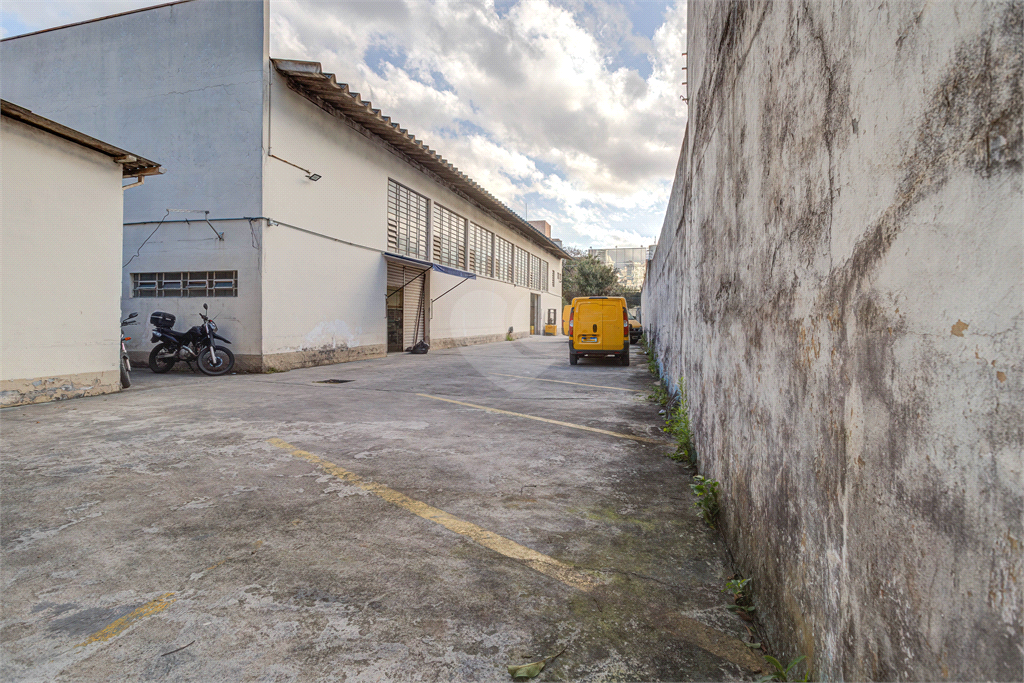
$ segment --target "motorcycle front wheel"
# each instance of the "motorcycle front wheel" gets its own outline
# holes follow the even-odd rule
[[[148,363],[150,369],[155,373],[166,373],[172,368],[176,361],[174,351],[168,347],[165,343],[160,343],[151,350]]]
[[[129,373],[129,369],[128,360],[122,356],[120,364],[120,382],[122,388],[129,388],[131,384]]]
[[[200,354],[198,358],[198,365],[200,370],[205,374],[213,376],[223,375],[231,371],[235,362],[233,354],[229,349],[221,346],[217,346],[212,349],[216,354],[216,358],[211,351],[211,347],[205,348]]]

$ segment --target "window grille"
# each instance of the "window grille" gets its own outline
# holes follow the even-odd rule
[[[518,286],[527,287],[529,284],[529,253],[517,247],[515,249],[515,284]]]
[[[388,202],[388,243],[390,251],[423,259],[427,259],[428,211],[428,202],[427,198],[389,179]]]
[[[467,269],[481,275],[492,276],[492,266],[494,246],[494,234],[470,221],[468,233],[467,260]]]
[[[542,273],[541,268],[541,261],[538,257],[531,254],[529,257],[529,289],[540,290],[541,286]]]
[[[237,271],[199,271],[192,272],[132,273],[133,297],[141,298],[152,297],[238,297],[238,284]]]
[[[465,264],[465,244],[466,220],[453,212],[435,203],[433,218],[434,218],[433,251],[434,261],[442,265],[446,265],[458,268],[463,268]]]
[[[541,290],[546,292],[549,291],[549,286],[548,282],[549,272],[552,282],[554,275],[554,271],[549,271],[548,267],[548,261],[540,260]]]
[[[512,243],[495,235],[494,240],[494,277],[499,280],[510,283],[513,282],[513,247]]]

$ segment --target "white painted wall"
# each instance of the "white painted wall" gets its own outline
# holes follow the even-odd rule
[[[555,286],[544,297],[554,302],[541,306],[560,309],[560,260],[511,230],[385,148],[287,88],[283,76],[272,74],[270,127],[271,153],[323,176],[317,183],[306,179],[303,171],[270,157],[265,170],[264,206],[267,217],[378,251],[347,247],[323,238],[299,239],[297,230],[267,241],[264,313],[265,354],[304,344],[314,330],[329,328],[339,320],[352,327],[349,301],[365,297],[371,304],[363,309],[362,335],[380,335],[378,343],[385,343],[385,264],[379,252],[387,249],[387,194],[389,177],[549,262],[547,271],[556,270]],[[518,332],[529,330],[530,290],[481,276],[437,301],[430,327],[430,339],[504,335],[510,325]],[[431,275],[431,295],[437,297],[460,279],[433,271]],[[268,313],[293,307],[296,297],[304,298],[303,320]],[[357,288],[331,278],[354,278],[356,272],[374,274]],[[286,278],[274,270],[285,264],[291,274]],[[343,258],[346,270],[338,271],[336,261],[324,260]],[[270,286],[270,277],[276,282],[290,282],[289,287]]]
[[[0,128],[2,140],[2,192],[0,257],[2,261],[0,319],[2,346],[0,353],[0,381],[70,377],[87,373],[99,378],[104,372],[117,377],[119,357],[119,296],[122,210],[121,167],[108,157],[4,116]]]
[[[359,349],[372,345],[386,345],[385,297],[386,293],[386,262],[379,252],[348,246],[281,225],[271,225],[264,234],[263,353],[267,355],[325,350]]]
[[[266,72],[268,0],[195,0],[0,42],[0,92],[3,98],[70,127],[163,164],[167,175],[159,182],[151,182],[125,195],[125,222],[159,220],[166,208],[204,209],[217,219],[260,215],[264,83]]]

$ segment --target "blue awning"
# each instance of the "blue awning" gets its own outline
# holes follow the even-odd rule
[[[431,269],[445,274],[468,279],[476,279],[476,274],[469,272],[421,260],[388,252],[383,252],[383,256],[387,259],[412,264],[420,267],[426,270]]]

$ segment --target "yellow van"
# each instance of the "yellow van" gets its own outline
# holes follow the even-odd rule
[[[578,297],[573,299],[570,311],[569,326],[569,359],[571,365],[576,365],[580,356],[613,356],[618,358],[621,365],[629,366],[630,328],[626,306],[626,300],[622,297]]]
[[[563,306],[562,321],[562,334],[568,336],[570,335],[569,328],[569,323],[570,311],[572,307],[571,304]]]

